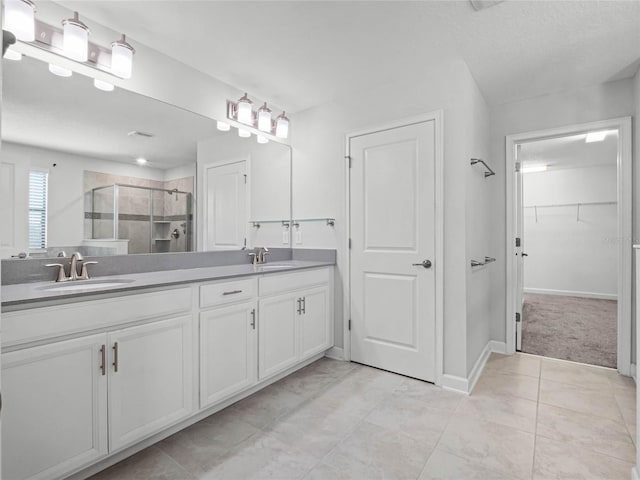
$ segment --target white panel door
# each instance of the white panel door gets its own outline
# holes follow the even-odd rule
[[[282,371],[298,362],[299,354],[299,315],[297,311],[299,304],[297,300],[300,296],[287,294],[267,298],[259,300],[259,321],[258,325],[259,347],[259,380],[264,379]]]
[[[522,344],[522,327],[525,320],[523,315],[524,299],[524,260],[527,255],[524,251],[524,223],[523,182],[523,178],[520,167],[518,167],[515,174],[516,196],[516,234],[519,241],[514,239],[516,243],[516,260],[517,276],[516,280],[517,284],[515,299],[516,303],[516,319],[514,319],[516,327],[516,350],[521,352]],[[518,162],[521,146],[517,144],[516,157],[516,162]]]
[[[350,142],[351,170],[351,315],[352,323],[351,342],[352,360],[427,381],[435,381],[435,269],[442,266],[432,265],[435,255],[435,120],[353,137]]]
[[[304,360],[310,357],[326,350],[332,346],[332,337],[330,307],[330,296],[328,287],[325,286],[301,292],[301,297],[302,307],[299,315],[300,329],[300,353],[301,357],[300,360]]]
[[[109,384],[109,426],[110,452],[156,432],[169,425],[189,415],[193,409],[192,400],[192,316],[185,316],[129,328],[108,334],[111,353]]]
[[[241,161],[223,165],[209,167],[206,171],[206,223],[205,227],[207,232],[206,249],[210,250],[224,248],[240,248],[245,246],[246,230],[248,226],[246,182],[246,161]]]
[[[107,375],[103,374],[101,348],[106,345],[106,333],[2,354],[2,478],[14,480],[25,479],[45,479],[62,477],[65,473],[94,461],[107,454]]]
[[[203,408],[225,399],[255,384],[257,380],[256,335],[256,308],[254,302],[246,302],[240,304],[211,310],[200,314],[200,407]]]

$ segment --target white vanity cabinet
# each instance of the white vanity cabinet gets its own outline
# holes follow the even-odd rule
[[[102,347],[106,345],[107,334],[98,334],[2,354],[2,478],[14,480],[21,479],[43,479],[56,478],[69,471],[87,464],[107,454],[107,375],[102,373]]]
[[[330,348],[332,344],[331,286],[330,269],[324,268],[315,270],[267,276],[260,279],[259,324],[259,379],[263,380]]]

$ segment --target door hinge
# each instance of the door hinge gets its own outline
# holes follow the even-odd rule
[[[244,176],[244,183],[247,184],[247,174],[242,175]]]
[[[351,319],[349,319],[348,322],[348,330],[351,331]]]
[[[352,247],[352,241],[350,237],[348,240],[348,248],[351,249]]]
[[[348,167],[351,168],[352,168],[352,157],[347,155],[346,157],[345,155],[345,159],[349,160],[348,161]]]
[[[515,245],[516,247],[520,247],[521,245],[521,239],[518,237],[516,237],[515,240]]]
[[[521,315],[520,313],[516,313],[515,315],[516,319],[516,323],[522,322],[521,321]]]
[[[520,172],[521,168],[521,164],[520,162],[516,162],[515,165],[515,172],[518,173]]]

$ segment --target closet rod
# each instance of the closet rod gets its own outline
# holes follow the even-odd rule
[[[474,165],[481,162],[488,171],[484,172],[484,174],[485,178],[490,176],[495,175],[495,173],[487,164],[484,160],[476,158],[471,158],[470,161],[470,165]]]

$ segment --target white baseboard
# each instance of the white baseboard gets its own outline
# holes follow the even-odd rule
[[[488,342],[472,368],[467,378],[447,374],[443,375],[442,382],[442,388],[467,394],[471,393],[482,373],[489,357],[492,352],[503,354],[506,352],[506,343],[492,340]]]
[[[337,347],[335,347],[335,346],[325,352],[325,356],[332,359],[339,360],[343,360],[345,359],[344,350],[343,348]]]
[[[630,366],[630,375],[634,380],[637,384],[637,378],[636,376],[637,368],[636,364],[632,363]]]
[[[631,475],[632,480],[640,480],[640,474],[638,468],[638,466],[635,466],[632,468]]]
[[[613,300],[617,300],[617,294],[609,294],[593,292],[572,291],[562,290],[547,289],[531,288],[525,288],[524,293],[556,295],[578,297],[600,299]]]

